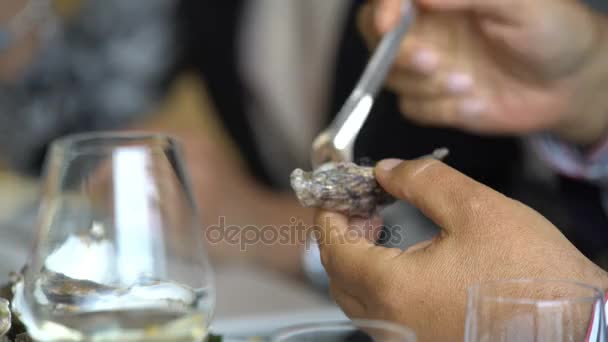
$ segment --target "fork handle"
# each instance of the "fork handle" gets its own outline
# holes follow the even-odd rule
[[[401,17],[400,21],[396,27],[385,35],[371,58],[355,88],[331,125],[334,130],[340,130],[349,119],[351,113],[356,112],[355,109],[360,106],[367,107],[369,100],[371,100],[371,104],[365,115],[359,115],[355,123],[353,122],[352,128],[356,127],[358,132],[367,118],[375,97],[379,92],[394,61],[401,45],[402,40],[414,22],[417,12],[412,0],[402,0]]]

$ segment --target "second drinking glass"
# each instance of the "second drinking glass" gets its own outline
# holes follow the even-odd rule
[[[465,342],[555,342],[568,341],[595,342],[606,341],[606,323],[602,290],[587,285],[565,281],[535,280],[506,280],[489,282],[474,286],[469,289]]]

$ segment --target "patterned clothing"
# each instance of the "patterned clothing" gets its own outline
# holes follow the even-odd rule
[[[67,133],[116,128],[144,115],[162,94],[163,83],[175,61],[175,52],[173,32],[175,0],[86,0],[77,16],[69,22],[63,23],[57,34],[50,38],[39,52],[34,62],[20,79],[14,82],[0,83],[0,155],[19,171],[38,172],[47,145],[51,140]]]

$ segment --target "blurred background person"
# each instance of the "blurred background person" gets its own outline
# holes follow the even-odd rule
[[[0,3],[0,12],[6,15],[0,25],[0,129],[0,155],[4,168],[0,174],[2,210],[0,237],[0,281],[5,281],[10,271],[19,270],[26,259],[35,231],[37,177],[41,172],[46,148],[52,140],[66,134],[107,129],[135,129],[158,130],[174,134],[185,141],[188,163],[194,176],[205,225],[216,223],[219,216],[238,217],[241,225],[281,224],[290,220],[287,213],[276,220],[270,213],[280,212],[286,195],[275,196],[245,177],[244,166],[219,123],[201,81],[197,78],[182,77],[177,31],[177,2],[169,0],[138,1],[74,0],[43,1],[12,0]],[[222,270],[221,266],[218,274],[219,300],[218,316],[260,314],[290,309],[326,308],[331,305],[324,296],[309,292],[266,271],[243,268]],[[271,266],[266,268],[300,274],[301,251],[290,246],[284,250],[293,251],[290,258],[253,251],[245,259]],[[211,247],[215,262],[241,255],[238,246],[221,246]],[[291,202],[290,212],[308,211]],[[35,177],[18,177],[8,170]],[[289,268],[281,267],[287,258],[290,263]],[[11,10],[9,16],[2,5]]]
[[[164,0],[134,1],[7,0],[0,3],[0,120],[0,157],[5,167],[25,175],[39,176],[46,148],[50,141],[67,133],[123,127],[149,113],[164,93],[164,81],[173,62],[175,52],[173,34],[172,4]],[[4,224],[0,232],[3,259],[1,279],[6,279],[9,270],[13,270],[23,263],[35,229],[34,225],[36,204],[31,202],[36,190],[36,182],[2,172],[3,188],[2,195]]]

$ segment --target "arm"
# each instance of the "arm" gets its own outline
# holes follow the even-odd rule
[[[193,180],[193,184],[205,228],[218,227],[225,233],[229,227],[236,227],[239,231],[236,235],[222,236],[218,239],[211,239],[209,247],[211,255],[215,263],[245,262],[259,265],[298,279],[303,279],[302,259],[305,231],[312,223],[313,213],[310,209],[302,208],[292,194],[284,194],[267,188],[257,182],[249,173],[237,149],[224,130],[202,83],[195,77],[186,76],[179,79],[173,88],[164,106],[150,119],[135,126],[135,129],[161,131],[177,137],[183,142],[186,161]],[[293,234],[294,239],[290,241],[281,241],[281,234]],[[266,231],[268,241],[262,241],[261,231]]]

